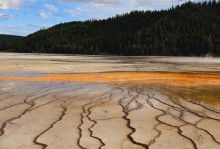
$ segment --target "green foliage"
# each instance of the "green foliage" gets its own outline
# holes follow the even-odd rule
[[[18,42],[12,43],[8,47],[14,49],[18,52],[29,52],[52,53],[84,54],[92,54],[107,53],[121,55],[148,55],[179,56],[202,56],[207,54],[220,55],[220,1],[209,1],[211,2],[195,3],[189,2],[185,3],[180,6],[173,7],[169,10],[153,11],[135,11],[103,20],[90,20],[83,22],[73,22],[60,24],[46,30],[41,30],[24,38]]]
[[[21,36],[8,35],[0,34],[0,51],[4,51],[9,49],[9,47],[10,43],[18,40],[22,38]]]
[[[8,43],[22,38],[22,36],[8,35],[0,34],[0,43]]]

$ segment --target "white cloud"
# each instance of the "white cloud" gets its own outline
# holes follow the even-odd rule
[[[51,13],[47,13],[43,10],[39,12],[39,16],[42,18],[49,18],[51,15]]]
[[[58,8],[54,5],[48,4],[44,4],[44,7],[55,12],[59,11],[58,10]]]
[[[0,11],[2,9],[3,10],[14,9],[18,9],[20,6],[23,0],[0,0]]]

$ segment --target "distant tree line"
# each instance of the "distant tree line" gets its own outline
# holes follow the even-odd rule
[[[4,34],[0,34],[0,50],[5,50],[3,51],[9,50],[8,44],[9,45],[8,43],[10,43],[18,40],[22,38],[22,36],[8,35]]]
[[[32,34],[16,42],[13,42],[6,45],[8,47],[0,47],[3,51],[5,48],[12,49],[16,52],[28,52],[51,53],[82,54],[95,54],[106,53],[120,55],[147,55],[151,56],[155,55],[168,56],[202,56],[207,54],[220,55],[220,2],[213,0],[198,3],[188,2],[166,10],[156,11],[135,11],[103,20],[90,20],[83,22],[77,22],[63,23],[47,29],[43,29]]]

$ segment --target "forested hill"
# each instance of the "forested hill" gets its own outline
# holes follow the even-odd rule
[[[7,49],[13,49],[17,52],[30,52],[53,53],[91,54],[107,53],[121,55],[143,55],[186,56],[202,56],[207,54],[220,55],[220,2],[213,1],[211,2],[195,3],[189,2],[185,3],[180,6],[173,7],[168,10],[154,11],[135,11],[103,20],[93,20],[82,22],[73,22],[60,24],[45,30],[41,30],[24,38],[18,42],[9,44]]]
[[[21,36],[12,35],[0,34],[0,51],[8,51],[12,50],[8,48],[8,44],[12,42],[19,41],[17,40],[24,38]]]
[[[8,35],[4,34],[0,34],[0,44],[5,43],[7,43],[15,41],[22,38],[22,36]]]

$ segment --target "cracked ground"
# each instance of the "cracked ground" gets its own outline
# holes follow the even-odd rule
[[[220,60],[216,58],[209,58],[205,59],[197,58],[189,58],[183,59],[179,58],[157,57],[119,57],[72,56],[22,54],[2,53],[0,59],[0,149],[39,149],[43,148],[54,149],[151,149],[220,149],[220,143]]]

